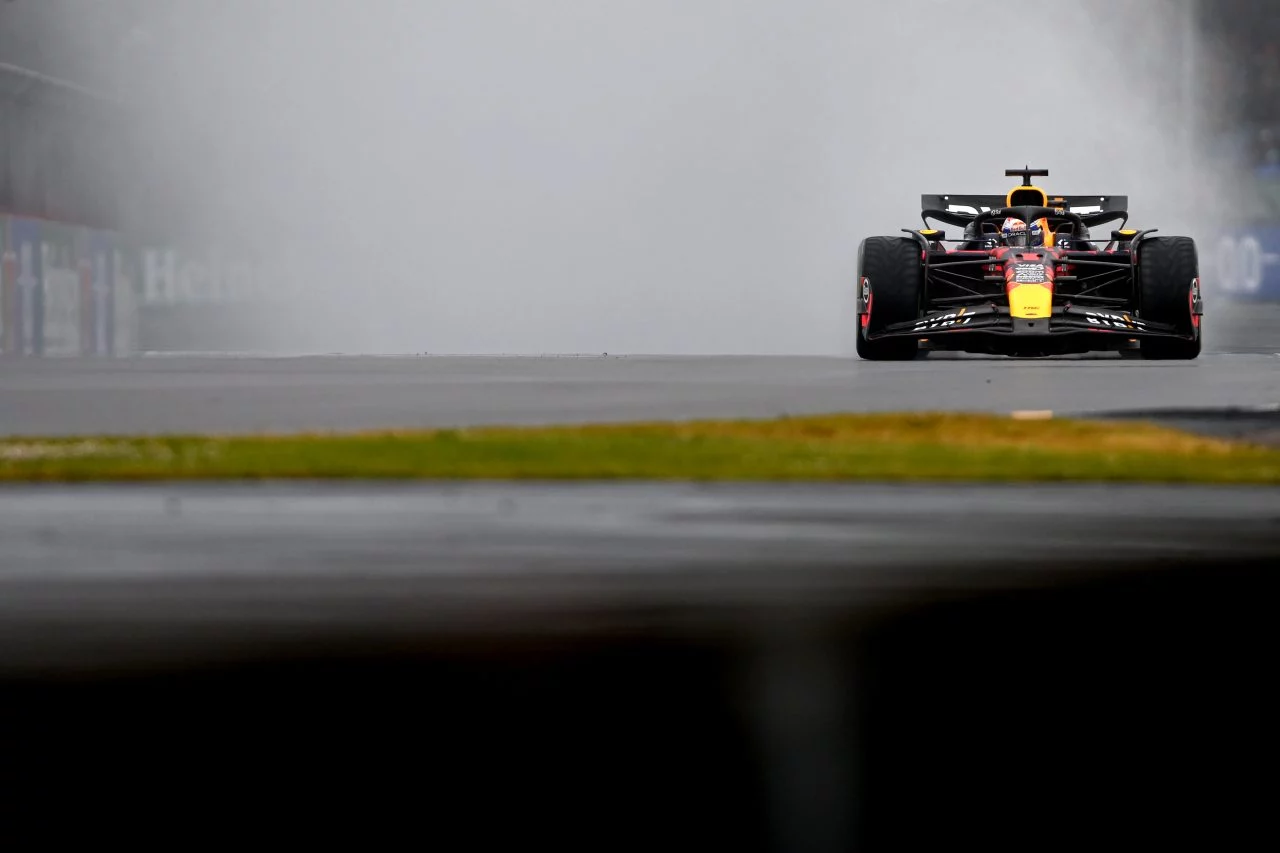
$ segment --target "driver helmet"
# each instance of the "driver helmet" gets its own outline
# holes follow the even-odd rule
[[[1040,244],[1043,238],[1043,230],[1039,222],[1034,222],[1029,225],[1021,219],[1010,217],[1005,220],[1002,229],[1002,236],[1005,245],[1012,247],[1027,247]]]

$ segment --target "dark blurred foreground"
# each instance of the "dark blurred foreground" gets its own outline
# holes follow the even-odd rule
[[[360,849],[526,849],[921,850],[964,845],[974,849],[1161,848],[1176,843],[1224,848],[1270,835],[1277,704],[1271,683],[1277,630],[1270,582],[1278,561],[1220,559],[1208,550],[1097,575],[1090,566],[1062,565],[1059,579],[981,589],[941,586],[882,607],[852,609],[839,602],[770,607],[717,606],[706,588],[689,607],[647,607],[642,589],[629,600],[489,621],[482,612],[402,626],[374,641],[341,630],[297,648],[250,646],[217,661],[175,668],[12,675],[0,690],[0,771],[5,849],[54,849],[61,841],[158,842],[178,850],[204,841],[357,843]],[[8,632],[10,658],[23,639]]]

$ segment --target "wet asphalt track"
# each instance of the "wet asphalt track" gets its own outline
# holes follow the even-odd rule
[[[1206,355],[1194,362],[1142,362],[1116,358],[1025,360],[933,357],[905,364],[874,364],[847,358],[711,357],[341,357],[150,357],[112,361],[26,360],[0,365],[0,435],[293,431],[737,417],[756,418],[809,413],[923,410],[998,412],[1045,409],[1067,414],[1149,409],[1280,405],[1280,355],[1250,353]]]
[[[0,435],[332,430],[704,418],[761,418],[808,413],[919,410],[998,412],[1050,409],[1063,415],[1134,411],[1274,406],[1280,403],[1280,305],[1217,302],[1206,320],[1206,354],[1194,362],[1142,362],[1109,355],[1036,360],[939,355],[907,364],[872,364],[849,357],[668,357],[603,355],[512,357],[211,356],[163,354],[114,361],[0,359]]]

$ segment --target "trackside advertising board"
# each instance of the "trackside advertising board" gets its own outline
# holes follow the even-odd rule
[[[22,356],[110,356],[127,354],[133,350],[131,307],[134,276],[130,275],[130,248],[114,233],[24,217],[0,216],[0,354]]]
[[[1207,288],[1212,283],[1212,293],[1235,301],[1264,302],[1280,302],[1280,222],[1274,224],[1260,223],[1240,225],[1219,234],[1215,243],[1201,250],[1201,267]]]
[[[1280,302],[1280,167],[1265,167],[1255,171],[1243,197],[1234,199],[1232,209],[1222,217],[1221,224],[1207,244],[1200,247],[1201,271],[1207,293],[1241,302]]]
[[[246,245],[230,238],[215,243],[211,241],[139,241],[136,247],[138,346],[144,352],[200,351],[251,351],[269,349],[272,338],[280,331],[269,328],[269,318],[289,317],[289,309],[308,297],[298,286],[306,279],[298,263],[277,245]]]
[[[3,331],[3,353],[19,355],[42,355],[44,350],[43,288],[39,226],[37,221],[12,218],[1,219],[6,237],[2,264],[3,286],[2,314],[0,327]]]
[[[279,252],[255,252],[246,247],[212,248],[203,245],[129,239],[117,233],[26,217],[0,215],[0,354],[11,356],[112,357],[150,351],[224,351],[262,348],[264,337],[261,327],[262,306],[293,304],[306,296],[296,287],[303,278],[292,262]]]

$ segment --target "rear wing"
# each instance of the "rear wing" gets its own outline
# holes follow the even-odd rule
[[[983,211],[1006,207],[1006,195],[966,195],[962,194],[940,195],[927,194],[922,196],[921,205],[922,210],[942,210],[950,212],[975,215]],[[1128,210],[1128,196],[1090,195],[1048,195],[1048,207],[1063,207],[1080,215]]]

